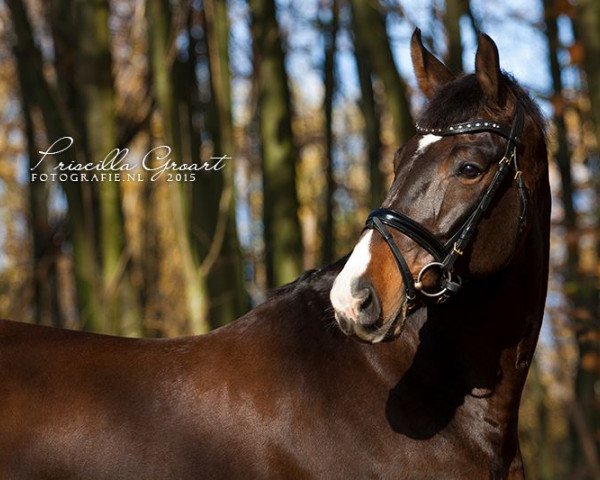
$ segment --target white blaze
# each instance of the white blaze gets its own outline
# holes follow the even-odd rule
[[[443,138],[442,136],[439,136],[431,134],[427,134],[422,137],[419,141],[418,147],[416,151],[416,155],[419,155],[423,153],[427,147]]]
[[[354,299],[351,293],[351,287],[353,280],[363,275],[366,271],[371,259],[370,245],[373,233],[373,230],[369,230],[358,242],[342,270],[336,278],[333,284],[330,295],[330,299],[335,310],[343,313],[350,318],[354,317],[359,313],[355,310],[362,303]]]

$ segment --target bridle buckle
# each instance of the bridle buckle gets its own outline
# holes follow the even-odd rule
[[[455,242],[453,246],[453,251],[457,254],[461,256],[464,254],[464,250],[460,249],[458,246],[458,242]]]

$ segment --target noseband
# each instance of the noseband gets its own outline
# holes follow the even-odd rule
[[[468,133],[492,132],[507,139],[506,149],[493,179],[473,211],[464,223],[449,240],[443,243],[425,227],[404,214],[385,208],[376,209],[369,214],[364,228],[377,230],[387,243],[395,259],[403,279],[405,291],[405,301],[403,307],[405,313],[415,306],[419,294],[424,300],[443,303],[460,290],[462,282],[460,277],[453,273],[454,264],[467,248],[482,218],[511,167],[515,172],[514,179],[518,188],[520,201],[519,231],[524,226],[527,206],[527,192],[517,161],[517,150],[524,123],[524,115],[521,105],[517,104],[515,117],[510,127],[488,120],[475,120],[452,125],[446,128],[424,128],[417,124],[416,129],[418,133],[442,136],[451,136]],[[391,228],[410,238],[432,255],[434,261],[424,266],[420,271],[415,281],[406,261],[387,227]],[[425,272],[436,270],[440,273],[441,281],[439,290],[431,292],[425,290],[422,281]]]

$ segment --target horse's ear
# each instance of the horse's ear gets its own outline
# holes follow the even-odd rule
[[[478,47],[475,60],[475,69],[477,79],[484,93],[489,100],[499,104],[500,102],[500,85],[501,75],[498,50],[493,40],[487,35],[483,33],[478,33]]]
[[[424,47],[421,38],[421,33],[420,29],[416,28],[412,36],[411,43],[411,55],[414,71],[420,88],[427,98],[431,98],[439,87],[455,79],[455,75],[439,60]]]

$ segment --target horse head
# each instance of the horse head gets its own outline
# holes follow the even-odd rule
[[[463,281],[490,276],[508,267],[517,256],[540,210],[546,211],[548,206],[539,204],[546,199],[547,175],[546,150],[543,122],[535,104],[511,77],[501,72],[498,51],[492,39],[484,34],[479,34],[474,73],[457,77],[422,45],[420,32],[416,29],[411,42],[411,56],[419,87],[429,100],[416,126],[417,134],[396,152],[394,160],[394,181],[381,207],[370,214],[363,234],[334,282],[330,295],[337,322],[343,332],[368,342],[376,343],[399,335],[408,316],[424,305],[449,301],[463,289]]]

